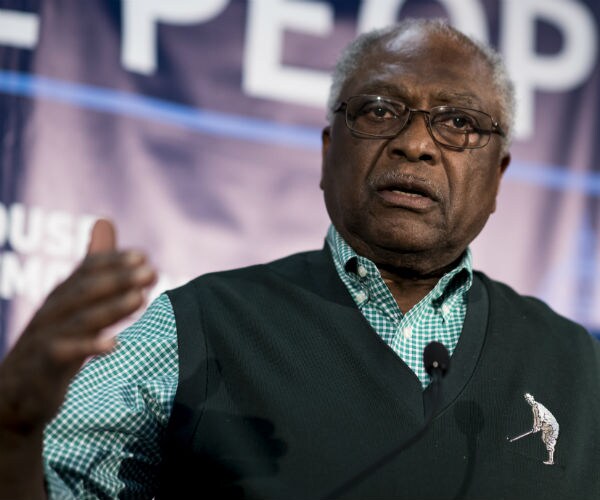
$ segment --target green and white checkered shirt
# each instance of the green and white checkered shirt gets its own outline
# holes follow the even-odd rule
[[[70,500],[117,498],[122,491],[126,491],[125,498],[151,498],[156,488],[156,469],[161,460],[159,445],[160,439],[166,428],[178,382],[177,335],[173,311],[168,296],[161,295],[135,324],[119,335],[119,347],[110,355],[94,358],[86,365],[71,385],[67,399],[59,414],[46,429],[44,448],[44,462],[48,492],[51,499]]]
[[[428,343],[435,340],[445,345],[451,356],[456,346],[462,329],[467,307],[467,293],[472,283],[472,256],[468,248],[458,266],[444,275],[433,289],[417,304],[405,314],[399,308],[375,264],[370,260],[358,255],[344,240],[334,227],[330,226],[327,236],[327,241],[332,253],[337,272],[359,308],[372,327],[381,337],[415,373],[425,389],[430,381],[423,364],[423,350]]]
[[[63,500],[77,500],[124,497],[131,498],[151,498],[156,488],[156,471],[161,459],[159,443],[168,423],[178,380],[177,334],[173,310],[168,297],[162,294],[136,323],[119,335],[119,347],[110,355],[94,358],[87,364],[73,382],[66,401],[57,417],[45,430],[44,462],[49,498]],[[356,255],[332,228],[326,237],[332,247],[336,268],[363,313],[383,339],[418,373],[422,349],[426,342],[433,339],[441,341],[452,351],[457,341],[466,309],[465,293],[471,281],[470,255],[468,251],[459,267],[443,278],[433,291],[406,315],[402,315],[373,263]],[[462,269],[468,270],[468,277],[459,282],[452,278],[461,274]],[[356,273],[345,269],[354,258],[358,264]],[[419,376],[426,385],[425,374]]]

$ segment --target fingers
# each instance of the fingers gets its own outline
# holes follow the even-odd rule
[[[95,223],[92,229],[90,241],[88,247],[87,255],[90,255],[98,253],[112,251],[116,249],[116,230],[112,222],[107,219],[98,219]]]
[[[91,338],[60,340],[54,343],[50,355],[54,363],[61,365],[73,363],[80,364],[81,361],[91,356],[107,354],[115,348],[117,343],[114,337],[108,338]]]
[[[44,336],[60,339],[84,338],[96,336],[103,329],[127,317],[139,308],[144,302],[144,295],[142,290],[133,289],[125,291],[119,294],[107,296],[102,300],[97,300],[84,307],[80,307],[54,320],[51,325],[44,329]]]
[[[145,255],[138,251],[116,251],[116,229],[110,220],[100,219],[93,226],[87,255],[75,271],[61,284],[52,291],[27,328],[34,335],[35,331],[62,328],[62,335],[70,336],[74,328],[70,325],[76,325],[82,333],[88,331],[97,332],[128,315],[143,303],[142,296],[143,289],[153,284],[156,279],[155,271],[147,264]]]
[[[69,381],[75,374],[87,357],[108,352],[114,348],[115,341],[102,336],[101,331],[134,313],[144,302],[144,289],[155,282],[156,274],[143,253],[136,251],[117,251],[115,227],[109,220],[99,220],[93,227],[87,255],[75,271],[61,284],[52,291],[42,306],[37,312],[0,367],[0,388],[4,387],[4,392],[0,391],[0,427],[15,414],[9,401],[19,401],[23,394],[28,394],[31,405],[19,414],[19,419],[33,428],[45,422],[55,414],[64,396]]]
[[[55,321],[65,314],[76,313],[80,309],[90,306],[107,299],[120,297],[134,291],[141,292],[144,288],[153,284],[156,278],[156,274],[153,268],[147,264],[144,256],[138,252],[132,253],[122,253],[104,257],[101,262],[90,263],[86,261],[62,284],[51,293],[39,312],[40,321]]]

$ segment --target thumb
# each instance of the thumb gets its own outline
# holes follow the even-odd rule
[[[89,243],[87,253],[89,255],[101,252],[108,252],[116,249],[116,230],[114,225],[109,219],[98,219],[95,223],[92,229]]]

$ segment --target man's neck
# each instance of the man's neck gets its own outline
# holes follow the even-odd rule
[[[369,260],[376,265],[384,281],[402,312],[407,312],[433,290],[443,276],[459,266],[464,255],[466,249],[426,249],[422,251],[405,251],[380,247],[374,247],[351,234],[342,235],[332,226],[331,239],[339,237],[345,247],[349,247],[353,253]]]
[[[427,274],[419,274],[412,271],[383,264],[377,264],[381,276],[402,312],[407,313],[411,308],[422,300],[437,284],[444,275],[458,265],[460,258],[450,264]]]

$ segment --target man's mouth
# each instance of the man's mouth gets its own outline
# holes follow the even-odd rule
[[[417,210],[423,210],[429,208],[437,203],[440,198],[431,183],[426,180],[404,175],[394,175],[387,178],[380,179],[379,182],[375,182],[373,186],[380,198],[384,201],[386,205]]]
[[[388,189],[393,193],[400,193],[408,196],[415,197],[428,197],[425,193],[416,191],[413,191],[401,189]]]

